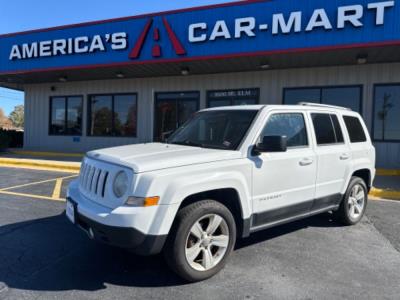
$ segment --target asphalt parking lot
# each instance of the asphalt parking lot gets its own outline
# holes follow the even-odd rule
[[[90,241],[79,229],[74,228],[64,216],[64,198],[67,185],[77,175],[42,171],[0,168],[0,299],[204,299],[400,299],[400,202],[386,201],[370,201],[366,217],[361,224],[353,227],[344,227],[331,220],[328,214],[318,216],[258,233],[249,238],[239,242],[227,267],[215,277],[207,281],[194,284],[186,284],[168,270],[161,256],[143,258],[129,253]]]

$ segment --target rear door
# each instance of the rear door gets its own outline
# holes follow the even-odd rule
[[[343,133],[343,125],[336,113],[316,112],[311,112],[310,115],[314,129],[315,139],[315,152],[317,156],[318,166],[315,199],[312,210],[316,210],[325,208],[339,204],[342,197],[341,193],[346,181],[348,171],[351,166],[351,152],[349,146],[345,141]]]

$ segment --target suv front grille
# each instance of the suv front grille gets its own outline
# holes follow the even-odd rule
[[[105,197],[105,191],[109,177],[109,171],[100,168],[85,161],[82,165],[81,170],[79,181],[80,188],[82,192],[83,192],[89,196],[93,196],[103,198]]]

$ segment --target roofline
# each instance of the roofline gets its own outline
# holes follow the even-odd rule
[[[391,46],[400,46],[400,40],[392,40],[393,41],[359,43],[353,44],[337,45],[314,47],[264,51],[239,53],[218,55],[187,57],[183,58],[161,59],[155,60],[133,61],[86,65],[59,67],[54,67],[38,69],[32,69],[28,71],[24,70],[6,71],[0,72],[0,75],[7,76],[27,74],[31,74],[41,72],[57,72],[89,69],[102,68],[121,67],[133,65],[168,63],[189,62],[198,61],[215,60],[244,57],[260,57],[268,55],[287,54],[299,53],[320,52],[351,49],[356,48],[362,49],[365,48]]]
[[[187,8],[158,12],[144,14],[133,16],[121,17],[95,21],[91,21],[72,24],[68,25],[64,25],[37,29],[4,34],[0,34],[0,38],[10,37],[27,34],[43,32],[65,29],[101,24],[113,22],[117,22],[148,17],[152,17],[193,11],[197,11],[215,8],[220,8],[224,7],[245,5],[253,3],[264,2],[271,2],[275,0],[243,0],[241,1],[236,1],[209,5],[199,6]]]

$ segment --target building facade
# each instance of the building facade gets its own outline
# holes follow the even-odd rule
[[[97,148],[162,140],[200,109],[208,107],[251,104],[294,104],[303,101],[344,106],[360,112],[366,121],[377,150],[378,167],[400,168],[400,40],[399,7],[397,1],[355,0],[325,1],[320,0],[300,1],[279,0],[275,1],[247,1],[76,25],[0,36],[0,85],[25,91],[25,127],[24,148],[35,150],[82,152]]]

